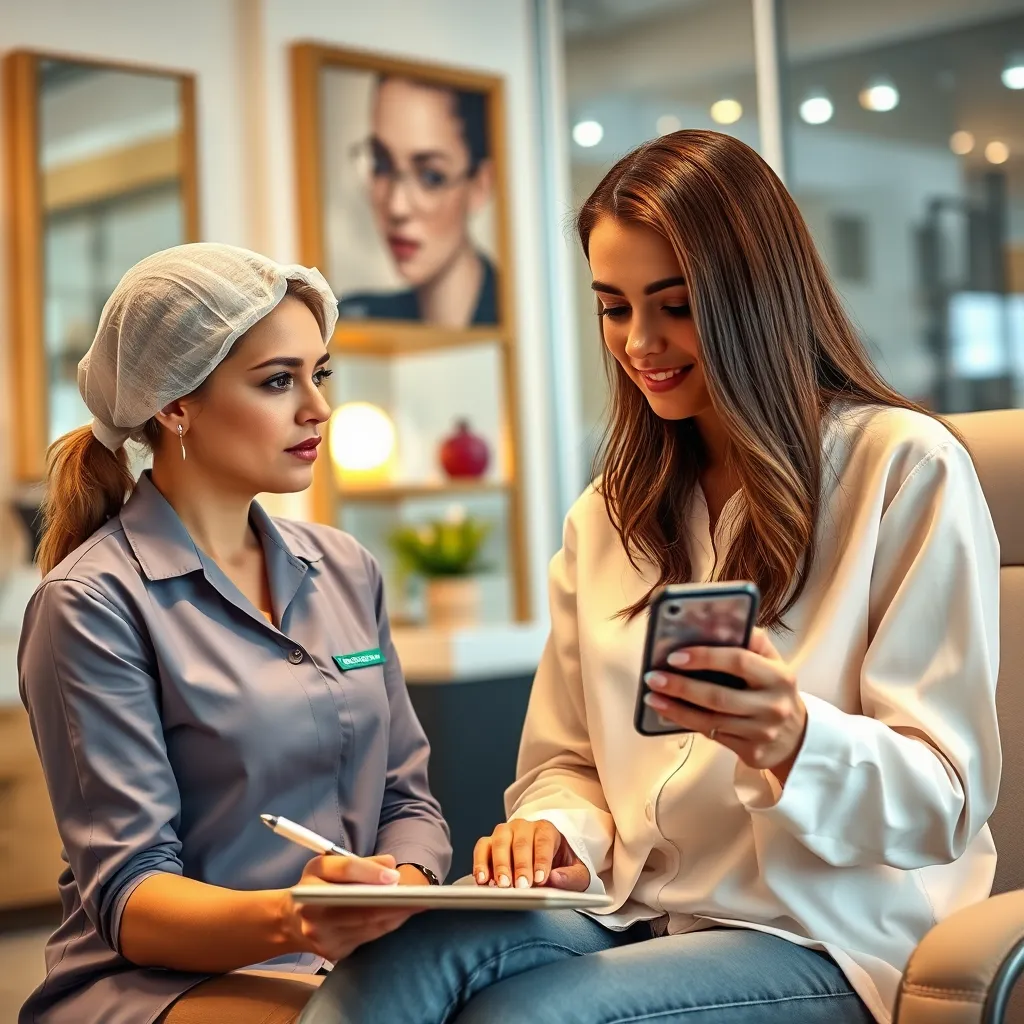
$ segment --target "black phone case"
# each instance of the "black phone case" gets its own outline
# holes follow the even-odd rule
[[[756,586],[748,583],[738,583],[733,585],[699,588],[688,585],[684,588],[664,587],[653,596],[649,606],[649,614],[642,666],[634,715],[634,726],[637,732],[646,736],[674,735],[691,731],[680,727],[670,730],[649,731],[644,726],[645,709],[644,697],[650,691],[644,679],[646,673],[658,667],[674,673],[680,671],[664,665],[654,665],[653,659],[658,619],[662,607],[666,602],[683,598],[691,600],[702,596],[707,600],[723,597],[745,597],[750,600],[742,647],[747,647],[756,621],[760,595]],[[747,689],[746,681],[731,674],[708,670],[684,672],[689,677],[737,689]],[[699,646],[716,646],[715,641],[702,639]]]

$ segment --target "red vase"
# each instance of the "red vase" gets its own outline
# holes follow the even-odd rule
[[[485,441],[471,432],[468,420],[459,420],[456,424],[456,432],[442,443],[439,454],[442,467],[450,478],[476,478],[482,476],[486,470],[489,462],[489,448]]]

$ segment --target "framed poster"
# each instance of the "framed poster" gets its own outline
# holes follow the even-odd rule
[[[313,44],[299,44],[293,48],[299,201],[303,259],[320,267],[339,299],[339,340],[367,341],[385,335],[422,343],[452,344],[454,334],[467,334],[466,340],[498,337],[509,331],[509,281],[502,83],[499,78],[433,65],[419,64]]]

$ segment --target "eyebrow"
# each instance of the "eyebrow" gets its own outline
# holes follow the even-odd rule
[[[250,370],[257,370],[272,366],[279,366],[292,369],[301,369],[305,362],[301,358],[293,357],[277,356],[257,365],[250,367]],[[314,368],[318,367],[328,361],[330,356],[326,351],[314,365]]]
[[[656,281],[644,287],[644,295],[652,295],[658,292],[674,286],[685,286],[686,280],[681,275]],[[600,292],[622,296],[624,293],[618,287],[595,280],[591,286],[593,291]]]

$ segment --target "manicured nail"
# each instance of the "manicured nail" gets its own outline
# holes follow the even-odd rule
[[[667,659],[669,664],[675,667],[681,667],[687,664],[691,659],[691,655],[685,651],[675,651],[670,653]]]
[[[537,870],[534,876],[534,880],[536,884],[542,884],[545,878],[545,872],[542,870]]]
[[[524,876],[519,876],[516,881],[516,887],[521,889],[530,887],[530,883],[528,877]]]
[[[670,707],[668,699],[660,695],[648,693],[644,697],[644,702],[649,706],[658,710],[664,710]]]
[[[380,876],[381,881],[386,884],[393,884],[399,882],[401,877],[400,874],[397,870],[389,869],[385,869],[381,871]]]
[[[666,676],[659,672],[650,672],[645,675],[645,680],[648,686],[655,689],[662,689],[666,686],[668,681]]]
[[[502,874],[499,875],[497,880],[498,884],[498,887],[510,887],[510,880],[508,875]]]
[[[479,870],[476,875],[476,880],[478,884],[482,884],[487,881],[487,873],[483,870]]]

